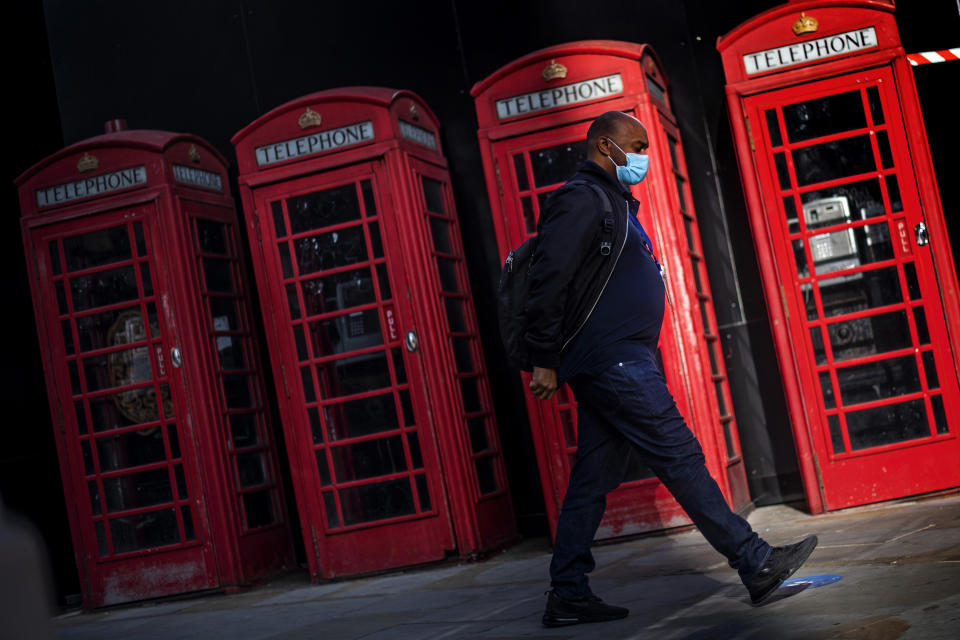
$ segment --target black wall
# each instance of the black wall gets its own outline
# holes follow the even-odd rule
[[[131,127],[192,132],[209,140],[228,158],[235,157],[228,138],[263,112],[300,95],[336,86],[379,85],[413,90],[424,98],[441,119],[443,149],[449,159],[471,281],[490,371],[506,370],[495,327],[493,291],[499,266],[477,141],[471,86],[511,60],[545,46],[583,39],[613,39],[652,44],[671,82],[671,100],[680,123],[752,493],[759,504],[802,499],[799,476],[724,104],[723,75],[715,45],[717,37],[777,2],[756,0],[733,3],[698,0],[668,2],[608,0],[497,1],[431,0],[415,3],[312,2],[287,0],[221,0],[137,4],[121,1],[44,0],[43,7],[20,8],[8,27],[22,44],[10,66],[18,90],[10,101],[18,117],[11,135],[18,152],[7,172],[7,214],[3,221],[4,269],[13,297],[15,345],[4,354],[2,378],[17,419],[6,421],[0,461],[0,489],[7,504],[31,517],[46,533],[62,595],[78,591],[24,265],[12,177],[61,146],[102,133],[102,123],[111,118],[127,118]],[[518,521],[524,535],[545,535],[546,519],[518,376],[494,375],[491,380]],[[918,67],[915,72],[947,215],[960,211],[956,172],[955,104],[952,99],[960,62]],[[897,14],[905,49],[909,52],[956,46],[960,25],[954,0],[933,0],[921,3],[902,2]]]

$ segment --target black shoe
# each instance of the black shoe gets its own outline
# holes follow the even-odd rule
[[[542,624],[547,627],[554,627],[567,626],[576,624],[609,621],[625,618],[629,613],[628,609],[606,604],[598,597],[592,596],[575,599],[565,599],[558,596],[552,589],[549,593],[546,608],[542,618]]]
[[[811,535],[795,544],[778,547],[773,547],[767,560],[762,569],[758,573],[741,579],[748,590],[753,604],[760,604],[771,596],[788,577],[801,567],[817,545],[818,541],[816,535]]]

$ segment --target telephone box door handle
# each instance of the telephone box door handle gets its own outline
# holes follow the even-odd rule
[[[419,345],[419,341],[416,332],[411,330],[406,333],[405,340],[405,345],[407,350],[412,353],[416,351]]]
[[[918,246],[923,246],[928,244],[929,240],[929,236],[927,228],[924,223],[920,223],[915,226],[915,231],[916,241]]]
[[[171,364],[176,368],[180,368],[182,365],[182,355],[181,351],[178,346],[171,349]]]

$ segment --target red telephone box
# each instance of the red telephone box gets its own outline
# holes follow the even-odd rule
[[[419,97],[409,92],[383,88],[363,87],[323,91],[294,100],[262,116],[233,137],[240,165],[240,181],[282,415],[311,574],[325,578],[374,571],[440,559],[450,553],[471,554],[514,538],[515,528],[446,164],[441,152],[437,119]]]
[[[609,110],[621,110],[637,117],[646,126],[650,140],[650,171],[645,181],[631,189],[641,203],[638,215],[666,269],[670,299],[660,343],[660,363],[680,409],[703,446],[709,470],[736,509],[745,506],[749,500],[737,434],[677,122],[671,110],[667,79],[653,50],[649,46],[615,41],[584,41],[546,48],[513,61],[473,87],[480,128],[479,137],[501,258],[535,232],[539,212],[548,194],[568,180],[586,158],[585,139],[592,119]],[[565,385],[551,402],[541,402],[525,391],[550,527],[553,535],[576,450],[576,407],[572,392]],[[688,524],[690,520],[651,471],[635,461],[625,482],[608,496],[606,513],[596,538],[600,539]]]
[[[91,607],[247,582],[269,571],[292,565],[292,545],[281,494],[241,258],[236,213],[228,189],[225,160],[212,146],[195,136],[158,131],[126,131],[122,121],[112,121],[113,132],[72,145],[38,163],[17,179],[25,246],[51,412],[85,606]]]
[[[778,6],[745,23],[717,41],[726,73],[728,103],[765,293],[809,506],[816,512],[947,488],[960,484],[957,367],[959,316],[957,282],[910,66],[900,45],[892,3],[862,0],[842,2],[810,1]]]

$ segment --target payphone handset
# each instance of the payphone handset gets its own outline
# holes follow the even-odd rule
[[[816,273],[827,273],[855,267],[861,265],[853,229],[847,229],[811,236],[810,241],[811,255]],[[845,196],[837,196],[809,201],[803,205],[803,216],[808,229],[846,223],[851,221],[849,199]],[[832,285],[858,278],[862,274],[851,274],[830,280]]]

